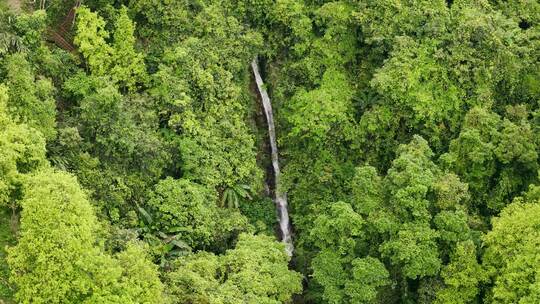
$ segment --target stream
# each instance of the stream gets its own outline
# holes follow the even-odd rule
[[[275,201],[282,241],[285,245],[286,252],[290,257],[292,255],[294,247],[292,242],[291,227],[288,211],[287,194],[280,190],[280,180],[281,174],[279,164],[278,148],[276,138],[272,107],[270,99],[266,90],[264,87],[264,83],[260,74],[257,58],[254,58],[251,64],[256,83],[262,102],[268,126],[268,131],[271,149],[271,159],[274,172],[275,196],[274,202]]]

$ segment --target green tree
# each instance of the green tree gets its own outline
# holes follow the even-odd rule
[[[330,206],[327,214],[322,214],[316,219],[310,236],[313,240],[313,245],[320,250],[312,260],[313,278],[323,289],[322,298],[330,303],[374,303],[378,293],[378,288],[389,284],[389,274],[384,265],[379,259],[370,256],[362,257],[361,250],[370,244],[365,243],[366,235],[365,222],[360,215],[356,213],[348,203],[339,202]]]
[[[47,140],[53,140],[56,135],[56,106],[53,94],[54,88],[50,80],[35,75],[31,65],[24,54],[18,53],[7,57],[3,67],[7,73],[4,82],[9,89],[9,100],[7,104],[9,111],[14,118],[21,122],[25,123],[41,132]]]
[[[383,200],[383,191],[382,178],[378,175],[377,170],[373,167],[368,165],[356,168],[355,174],[351,182],[352,199],[352,204],[356,212],[363,215],[368,215],[382,206]]]
[[[147,189],[157,182],[170,163],[171,157],[169,147],[158,132],[159,122],[152,99],[145,95],[133,94],[122,96],[118,90],[104,78],[78,73],[70,78],[64,85],[66,93],[78,105],[64,121],[59,138],[50,148],[51,159],[56,166],[76,173],[82,185],[92,191],[92,197],[113,222],[118,223],[121,216],[132,214],[129,221],[123,223],[136,225],[135,206],[147,194]]]
[[[446,2],[441,0],[434,1],[418,0],[385,0],[381,1],[371,0],[370,1],[360,2],[357,9],[356,17],[361,25],[367,42],[376,46],[380,45],[386,48],[391,48],[395,37],[402,36],[421,37],[427,35],[433,35],[444,31],[444,24],[448,14]]]
[[[438,253],[436,240],[438,236],[437,231],[432,229],[428,226],[414,223],[404,224],[396,234],[394,235],[380,247],[383,256],[388,257],[394,265],[401,267],[405,277],[413,279],[431,275],[435,275],[439,272],[441,265],[441,261]]]
[[[536,179],[538,164],[537,142],[530,125],[525,117],[512,118],[510,114],[512,110],[506,115],[512,119],[505,118],[501,120],[500,116],[488,110],[481,108],[473,108],[467,113],[459,137],[451,141],[448,153],[441,156],[442,164],[451,169],[464,179],[468,184],[475,202],[475,208],[484,212],[488,211],[499,211],[516,195],[523,191]]]
[[[135,47],[136,39],[134,35],[135,25],[128,16],[128,11],[126,7],[122,6],[119,12],[115,25],[115,30],[113,36],[112,67],[110,72],[113,80],[116,83],[121,87],[125,87],[129,90],[134,90],[138,84],[144,83],[146,79],[146,69],[144,61],[144,54],[135,52]]]
[[[491,0],[490,3],[492,3],[494,7],[513,19],[517,22],[523,23],[519,26],[526,30],[531,27],[537,27],[540,21],[540,4],[535,1],[518,1],[514,0],[508,1],[495,0]]]
[[[97,236],[101,228],[86,195],[72,175],[58,171],[47,170],[36,173],[25,185],[24,197],[21,203],[22,209],[20,237],[17,246],[8,249],[8,261],[11,271],[11,279],[17,287],[16,299],[23,303],[124,303],[145,300],[151,303],[160,303],[162,288],[155,266],[150,264],[145,255],[140,249],[130,246],[116,258],[108,255],[97,245]]]
[[[342,72],[334,70],[325,71],[320,88],[309,92],[305,92],[299,91],[291,100],[288,106],[286,118],[291,127],[287,136],[294,137],[298,141],[306,140],[316,145],[322,142],[325,144],[329,137],[333,137],[345,133],[350,126],[351,118],[351,100],[352,90],[345,75]]]
[[[106,28],[106,21],[96,13],[83,6],[77,10],[77,32],[74,41],[87,61],[89,69],[93,76],[105,76],[110,77],[113,82],[121,88],[125,88],[129,91],[134,91],[137,87],[145,82],[147,78],[146,70],[143,53],[138,53],[135,49],[136,39],[134,35],[135,25],[129,17],[127,8],[123,6],[119,9],[118,16],[115,22],[112,43],[107,42],[110,35]]]
[[[378,176],[373,167],[359,167],[352,187],[356,208],[367,215],[365,224],[369,249],[374,244],[378,244],[378,253],[373,251],[389,262],[388,269],[396,275],[396,283],[401,285],[401,300],[425,301],[421,297],[430,297],[437,288],[437,277],[447,258],[459,242],[466,241],[473,238],[469,222],[466,205],[468,198],[467,188],[455,174],[443,174],[432,160],[433,153],[424,139],[415,135],[409,144],[400,146],[397,157],[383,179]],[[419,283],[418,288],[409,286],[411,280]]]
[[[538,244],[540,243],[540,234],[538,228],[540,217],[540,205],[537,201],[525,204],[518,201],[505,207],[499,216],[492,219],[493,229],[487,233],[484,239],[486,250],[483,256],[483,264],[486,268],[492,283],[489,296],[487,300],[496,303],[535,303],[540,299],[539,276]]]
[[[395,157],[395,152],[402,139],[411,137],[405,134],[404,129],[399,127],[406,122],[407,113],[399,111],[394,111],[393,107],[389,104],[380,102],[365,110],[359,120],[351,147],[356,150],[360,151],[361,159],[382,171],[386,171]]]
[[[448,47],[445,62],[453,76],[454,81],[467,92],[467,98],[470,104],[485,106],[498,103],[521,102],[518,100],[512,100],[513,93],[524,75],[528,74],[529,65],[534,65],[536,61],[534,50],[527,42],[527,35],[522,32],[517,23],[507,18],[489,5],[488,1],[461,1],[455,1],[451,8],[452,19],[450,24],[451,32],[447,37],[448,41],[452,41]]]
[[[364,237],[363,229],[364,221],[360,215],[355,212],[349,204],[342,202],[338,202],[329,206],[328,214],[322,214],[315,220],[314,227],[310,233],[315,246],[322,249],[328,248],[340,255],[352,254],[357,246],[357,242],[361,241]]]
[[[430,135],[430,141],[437,144],[448,131],[454,129],[459,123],[459,119],[464,101],[464,91],[451,81],[446,64],[437,60],[436,54],[440,44],[439,40],[415,41],[412,37],[397,37],[393,43],[393,49],[390,57],[376,73],[371,81],[371,85],[375,88],[380,95],[386,97],[393,103],[392,108],[411,120],[407,123],[413,126],[419,124],[423,131]]]
[[[96,76],[102,76],[107,75],[111,68],[113,50],[106,40],[109,38],[109,34],[105,28],[105,21],[96,12],[91,12],[89,8],[82,6],[77,10],[77,20],[76,35],[73,42],[78,46],[79,50],[87,60],[89,70]]]
[[[8,108],[8,90],[4,85],[0,85],[0,206],[9,206],[15,211],[19,206],[19,201],[22,197],[23,193],[23,186],[25,182],[26,176],[40,169],[48,166],[45,155],[45,140],[39,132],[32,128],[24,124],[16,124],[9,115]]]
[[[98,224],[91,207],[84,194],[73,177],[65,173],[49,171],[43,171],[35,175],[25,187],[25,195],[21,203],[22,209],[20,238],[17,246],[9,249],[8,261],[11,269],[12,279],[18,289],[16,296],[18,301],[26,303],[34,302],[48,303],[77,302],[81,300],[83,295],[90,292],[92,285],[92,278],[88,275],[91,270],[90,260],[99,253],[94,245]]]
[[[175,270],[168,274],[168,290],[174,303],[260,303],[269,304],[288,303],[293,295],[301,291],[301,276],[297,273],[288,269],[287,265],[290,259],[285,252],[283,244],[279,243],[268,236],[255,236],[242,234],[235,248],[227,251],[224,255],[220,256],[202,252],[179,259]]]
[[[7,245],[12,245],[16,243],[16,235],[18,231],[20,204],[23,194],[25,184],[29,176],[35,172],[48,166],[45,155],[45,140],[40,132],[24,124],[16,124],[10,116],[7,105],[8,101],[7,87],[0,83],[0,215],[2,224],[0,226],[0,258],[0,292],[0,300],[9,301],[15,292],[15,286],[9,283],[9,267],[6,260],[7,250]]]
[[[437,298],[435,303],[477,303],[476,300],[479,294],[480,284],[485,282],[486,278],[484,269],[479,264],[477,260],[477,256],[475,244],[471,241],[459,242],[451,256],[450,263],[443,268],[441,275],[444,280],[446,286],[437,293]]]
[[[231,54],[235,44],[229,40],[241,34],[233,32],[224,37],[215,38],[226,40],[221,46],[213,45],[206,40],[193,37],[170,49],[166,53],[163,63],[154,78],[156,85],[152,90],[153,96],[159,101],[158,109],[171,132],[177,135],[171,138],[172,142],[180,151],[180,161],[182,165],[183,177],[222,191],[238,184],[244,184],[255,190],[260,190],[261,172],[256,163],[255,143],[253,134],[246,123],[248,105],[251,101],[248,96],[236,82],[235,76],[244,70],[239,68],[241,62],[248,63],[247,50],[242,50],[239,55]],[[247,34],[237,38],[245,40],[248,45],[257,43],[256,37]],[[231,55],[231,62],[225,66],[217,62],[228,60],[221,56]],[[208,18],[217,18],[211,14]]]
[[[236,210],[230,209],[225,210],[219,209],[215,190],[209,188],[185,179],[176,180],[169,177],[160,181],[149,195],[149,199],[146,204],[153,223],[148,223],[151,232],[159,234],[163,233],[185,242],[192,248],[220,251],[228,248],[240,233],[252,230],[246,218]]]
[[[164,287],[159,278],[159,273],[157,267],[149,261],[149,257],[144,247],[137,243],[129,243],[124,251],[118,253],[115,257],[119,265],[122,269],[122,277],[119,279],[121,291],[127,295],[126,300],[141,303],[167,303],[167,299],[164,296]]]
[[[203,186],[191,182],[187,180],[175,180],[170,177],[159,182],[151,195],[147,205],[151,208],[157,230],[166,233],[178,234],[178,238],[187,242],[191,247],[204,248],[212,242],[217,223],[216,198],[214,193]]]
[[[388,281],[389,274],[384,265],[377,258],[369,257],[356,259],[352,261],[352,280],[346,283],[345,288],[346,292],[351,298],[351,303],[373,303],[377,296],[379,288],[389,284],[389,279]]]

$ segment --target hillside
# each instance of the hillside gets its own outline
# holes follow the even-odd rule
[[[419,303],[423,304],[540,303],[540,2],[530,0],[136,0],[70,0],[26,1],[4,0],[0,12],[0,303],[133,303],[204,304]]]

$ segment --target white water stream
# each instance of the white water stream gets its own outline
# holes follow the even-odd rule
[[[275,200],[282,240],[286,247],[286,252],[291,257],[294,249],[292,241],[290,220],[288,213],[287,194],[280,191],[280,179],[281,175],[280,171],[278,153],[272,107],[270,99],[266,90],[264,87],[264,83],[260,74],[257,58],[254,58],[251,64],[257,86],[263,105],[267,121],[271,150],[271,156],[274,173],[275,183]]]

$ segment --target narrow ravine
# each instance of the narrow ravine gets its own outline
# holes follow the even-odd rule
[[[278,150],[276,138],[272,107],[270,99],[266,90],[264,87],[264,83],[260,74],[257,58],[254,58],[251,65],[255,78],[256,83],[262,102],[267,121],[269,137],[271,149],[271,157],[274,174],[274,179],[275,189],[274,193],[275,197],[274,199],[276,206],[282,240],[286,247],[286,251],[289,256],[292,256],[294,247],[293,247],[290,221],[288,211],[287,194],[281,191],[280,186],[280,179],[281,175],[280,171],[279,162]]]

